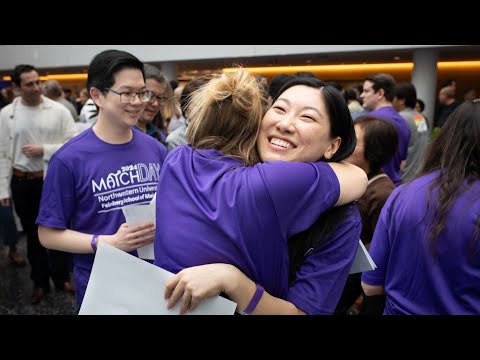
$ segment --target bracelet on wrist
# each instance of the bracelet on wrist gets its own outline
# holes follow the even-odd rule
[[[255,292],[246,308],[241,313],[244,315],[249,315],[254,311],[258,304],[264,292],[264,288],[259,284],[256,284],[256,288]]]
[[[95,253],[97,250],[97,246],[99,235],[96,235],[96,234],[92,236],[91,243],[90,243],[93,250]]]

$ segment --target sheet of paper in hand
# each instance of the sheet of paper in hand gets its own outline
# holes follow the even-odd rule
[[[167,310],[167,302],[163,297],[165,283],[173,274],[163,269],[131,255],[104,242],[100,242],[98,247],[89,281],[79,315],[178,315],[181,304],[180,300],[171,310]],[[238,304],[219,296],[203,300],[195,310],[185,314],[192,315],[233,315]]]
[[[126,221],[129,226],[134,226],[143,224],[149,222],[155,223],[155,206],[154,202],[149,204],[130,205],[122,207],[122,211],[125,217]],[[146,245],[137,249],[138,255],[141,259],[154,260],[154,247],[153,242],[152,244]]]

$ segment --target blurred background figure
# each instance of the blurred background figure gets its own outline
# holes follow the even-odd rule
[[[407,159],[408,147],[410,136],[410,131],[406,121],[394,108],[392,102],[395,95],[396,80],[390,74],[382,73],[378,73],[369,76],[365,79],[361,96],[364,108],[371,111],[370,115],[389,120],[394,124],[397,130],[399,138],[397,150],[391,161],[383,167],[383,171],[387,174],[396,186],[400,185],[401,177],[401,172]]]
[[[68,257],[66,253],[55,251],[48,251],[40,243],[38,236],[38,227],[35,223],[39,209],[44,177],[50,160],[54,153],[67,141],[77,134],[74,121],[72,116],[65,106],[42,95],[42,88],[38,72],[34,66],[21,64],[16,66],[11,75],[13,87],[19,90],[20,96],[0,111],[0,205],[4,207],[11,207],[10,198],[12,196],[16,212],[21,220],[21,224],[27,236],[27,255],[31,268],[31,278],[34,285],[30,303],[38,304],[50,290],[50,278],[52,278],[57,290],[71,292],[73,288],[69,280]]]
[[[434,128],[436,127],[441,128],[450,114],[460,105],[460,102],[456,100],[456,89],[454,85],[449,85],[444,87],[440,90],[438,95],[439,105],[437,113],[434,120]]]
[[[163,124],[157,123],[157,127],[165,132],[165,138],[170,133],[185,123],[185,118],[183,117],[179,101],[177,99],[174,95],[172,88],[167,82],[164,96],[165,100],[161,107],[160,112],[163,120]]]
[[[409,83],[400,83],[395,88],[395,95],[393,101],[393,106],[407,122],[410,130],[410,138],[408,148],[406,164],[401,172],[401,181],[406,182],[411,180],[416,177],[420,169],[425,151],[429,141],[429,136],[427,122],[424,116],[420,113],[414,110],[416,103],[416,90],[413,84]]]
[[[88,92],[86,88],[81,88],[83,89],[79,92],[79,96],[76,100],[76,105],[77,113],[80,114],[81,112],[81,110],[89,98],[90,97]]]
[[[147,104],[135,127],[147,134],[153,137],[165,145],[165,135],[161,133],[154,123],[154,119],[160,112],[161,108],[167,99],[165,95],[168,84],[166,77],[163,74],[157,67],[149,64],[144,64],[145,80],[147,90],[153,92],[153,95],[151,99]]]
[[[415,108],[416,111],[423,114],[423,113],[425,109],[425,102],[424,104],[423,100],[417,98]]]
[[[96,121],[98,117],[98,109],[96,105],[92,99],[88,98],[85,102],[81,109],[79,117],[79,122],[85,124],[89,127],[93,125]]]
[[[62,88],[60,84],[57,80],[48,80],[43,83],[43,94],[49,98],[61,104],[67,108],[70,112],[76,123],[79,118],[77,111],[73,104],[65,98],[63,92]]]
[[[7,105],[11,103],[15,97],[15,95],[13,89],[10,87],[6,87],[1,89],[0,104],[0,109]]]
[[[357,93],[354,89],[349,89],[344,92],[345,101],[346,100],[351,114],[358,112],[362,112],[365,110],[364,109],[357,99]]]
[[[271,103],[272,101],[276,96],[279,91],[283,86],[285,84],[294,77],[292,75],[282,74],[278,74],[273,77],[270,83],[268,90],[268,102]]]
[[[73,105],[76,106],[76,100],[72,95],[72,90],[69,88],[63,88],[62,90],[64,98],[68,101]]]
[[[469,88],[464,92],[463,101],[465,101],[474,100],[478,98],[478,96],[475,88]]]
[[[210,77],[204,76],[195,79],[189,82],[185,87],[182,92],[180,102],[182,114],[185,119],[184,123],[176,129],[170,133],[166,139],[167,146],[167,150],[170,151],[174,148],[181,145],[187,144],[187,140],[185,138],[185,134],[188,124],[189,120],[188,113],[188,105],[191,99],[192,93],[205,84],[209,81]]]

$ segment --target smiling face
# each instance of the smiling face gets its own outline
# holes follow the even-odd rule
[[[341,141],[339,137],[332,139],[330,135],[330,121],[321,90],[303,85],[297,85],[289,88],[281,94],[264,116],[257,144],[258,150],[262,161],[273,161],[280,160],[284,161],[313,162],[324,158],[329,159],[334,155],[340,145]]]
[[[167,87],[166,83],[161,83],[153,78],[146,79],[146,84],[147,90],[152,91],[154,94],[152,102],[147,103],[141,119],[143,121],[146,123],[152,122],[155,117],[158,113],[163,105],[163,104],[159,99],[159,97],[164,97],[165,92]]]
[[[99,121],[104,121],[104,119],[109,123],[124,127],[129,127],[136,125],[145,108],[146,104],[141,102],[137,95],[132,103],[122,103],[119,95],[113,92],[123,93],[128,92],[142,92],[146,90],[145,82],[141,70],[128,68],[122,70],[115,74],[115,81],[111,88],[112,91],[107,91],[104,93],[95,88],[90,89],[92,98],[98,106],[100,110],[99,117]]]

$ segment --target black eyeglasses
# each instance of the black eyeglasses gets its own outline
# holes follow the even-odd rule
[[[150,100],[149,99],[149,103],[154,103],[156,99],[157,100],[159,104],[164,104],[168,99],[168,97],[164,96],[158,96],[153,93],[151,94],[153,94]]]
[[[105,88],[105,90],[110,91],[120,96],[120,100],[122,103],[129,104],[133,103],[137,95],[140,101],[140,102],[145,103],[150,102],[152,98],[153,94],[154,93],[150,91],[136,92],[118,92],[114,90],[109,88]]]

